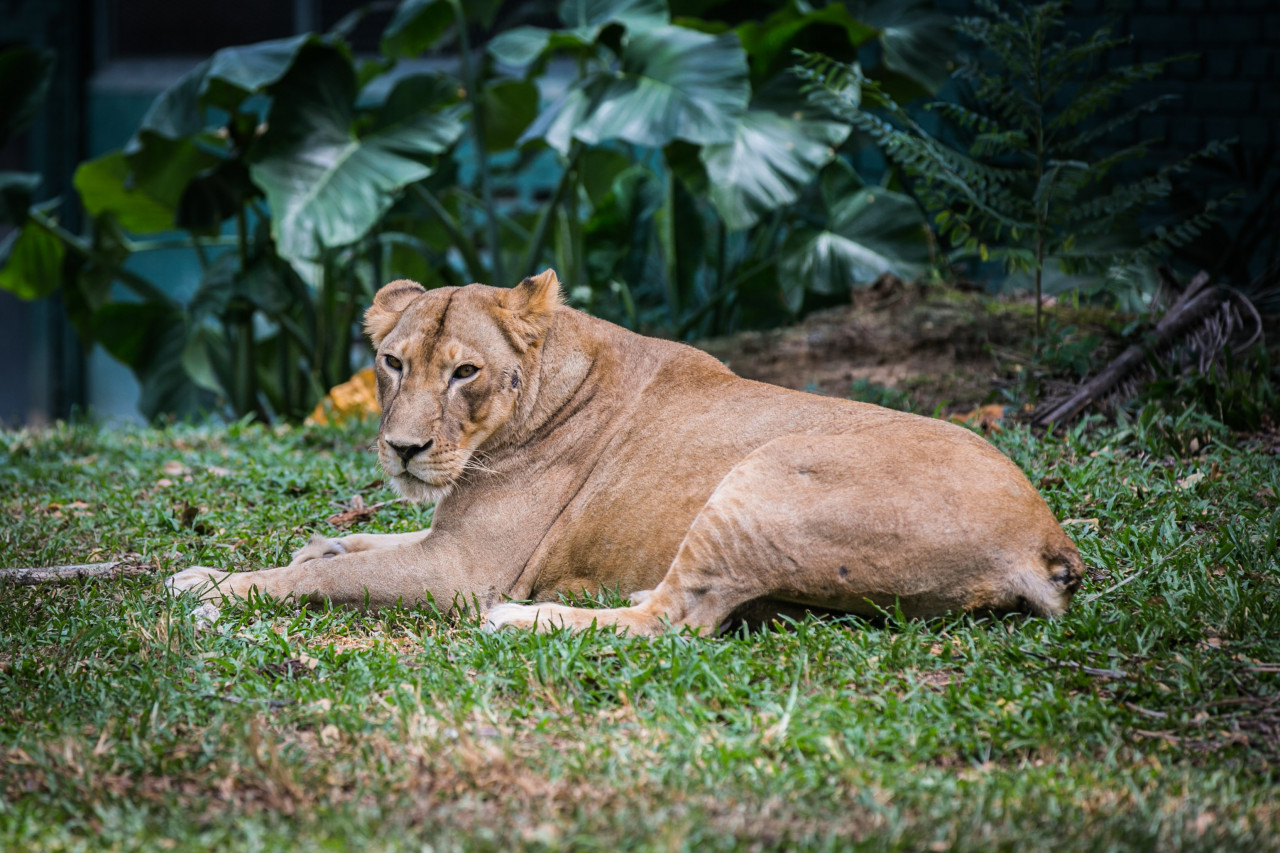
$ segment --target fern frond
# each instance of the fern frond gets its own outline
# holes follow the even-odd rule
[[[1140,258],[1149,263],[1157,262],[1173,250],[1189,244],[1220,220],[1223,209],[1233,207],[1244,195],[1243,191],[1238,191],[1219,198],[1209,200],[1201,211],[1171,227],[1157,228],[1152,239],[1142,246],[1136,254]]]
[[[933,102],[923,106],[926,111],[935,112],[956,126],[965,130],[976,133],[999,133],[1002,129],[1001,125],[996,121],[977,111],[952,102]]]
[[[1161,75],[1168,64],[1175,59],[1170,59],[1125,66],[1113,70],[1095,80],[1086,83],[1074,97],[1069,105],[1048,124],[1049,132],[1062,128],[1072,127],[1090,118],[1108,106],[1114,99],[1127,92],[1137,83],[1149,81]]]
[[[1060,141],[1056,139],[1058,128],[1051,128],[1047,134],[1048,140],[1056,147],[1069,151],[1083,150],[1117,130],[1132,123],[1144,115],[1156,112],[1163,106],[1179,99],[1177,95],[1159,95],[1111,119],[1101,122],[1074,136]]]
[[[1028,152],[1030,142],[1026,133],[1020,130],[1013,130],[993,133],[983,133],[976,136],[971,146],[971,153],[976,157],[1004,156]]]
[[[1078,44],[1063,47],[1050,53],[1045,62],[1045,75],[1051,82],[1051,88],[1056,89],[1066,83],[1080,79],[1081,65],[1092,66],[1093,61],[1105,59],[1105,55],[1111,51],[1129,45],[1134,41],[1132,36],[1113,37],[1109,27],[1104,27],[1092,33],[1085,41]],[[1089,68],[1082,69],[1087,73],[1093,69]]]

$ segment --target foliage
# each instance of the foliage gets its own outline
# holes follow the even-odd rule
[[[907,97],[939,82],[947,55],[945,23],[923,4],[868,3],[856,18],[841,4],[778,3],[762,20],[739,20],[733,4],[687,3],[672,11],[664,0],[564,1],[559,30],[523,26],[492,33],[499,3],[404,0],[381,39],[384,58],[357,61],[342,35],[355,18],[326,33],[220,50],[159,96],[127,146],[80,165],[74,184],[91,219],[85,234],[70,234],[59,222],[57,204],[32,206],[33,176],[0,176],[0,213],[19,226],[4,250],[0,287],[31,299],[60,288],[78,332],[131,366],[142,382],[145,414],[198,408],[199,388],[221,400],[233,415],[301,417],[325,389],[350,375],[359,338],[358,313],[378,283],[403,275],[433,286],[481,281],[504,285],[551,264],[571,283],[574,303],[621,322],[682,335],[720,333],[741,324],[773,324],[801,310],[808,294],[837,294],[888,269],[910,278],[932,260],[926,225],[909,201],[894,192],[856,188],[856,178],[837,156],[850,130],[804,102],[784,68],[794,47],[821,47],[846,60],[877,44],[885,59],[876,72],[886,88]],[[197,250],[205,273],[193,297],[183,300],[132,271],[128,260],[138,252],[183,246]],[[31,97],[0,109],[28,118],[40,89],[41,64],[25,53],[19,72],[0,62],[5,81]],[[446,49],[457,58],[457,75],[397,68],[401,60]],[[549,182],[545,199],[510,202],[501,196]],[[567,83],[562,98],[542,108],[539,92]],[[469,42],[477,32],[490,36],[482,50]]]
[[[1139,412],[1138,417],[1146,417],[1158,422],[1175,422],[1182,417],[1195,417],[1198,412],[1208,413],[1213,419],[1237,430],[1260,430],[1280,424],[1280,371],[1273,367],[1267,347],[1260,345],[1252,352],[1234,356],[1228,350],[1225,365],[1213,367],[1209,372],[1183,372],[1152,361],[1157,377],[1136,400],[1132,408]]]
[[[875,383],[867,379],[858,379],[852,383],[849,394],[850,399],[901,411],[914,412],[916,408],[908,393],[899,388],[891,387]]]
[[[1112,134],[1161,107],[1169,97],[1156,97],[1112,114],[1105,112],[1141,83],[1156,78],[1181,57],[1131,64],[1111,62],[1112,52],[1131,40],[1113,37],[1106,26],[1085,37],[1064,28],[1065,1],[1026,5],[979,0],[981,15],[960,19],[956,28],[977,46],[979,53],[955,73],[968,103],[936,102],[928,106],[945,124],[946,132],[931,133],[862,72],[860,66],[815,55],[808,57],[801,72],[814,103],[830,110],[875,140],[916,196],[935,219],[940,238],[964,253],[1003,261],[1008,272],[1029,273],[1034,283],[1037,334],[1041,328],[1040,302],[1049,265],[1070,277],[1085,273],[1123,275],[1134,266],[1150,266],[1171,248],[1187,243],[1205,229],[1225,199],[1213,200],[1189,218],[1139,237],[1137,217],[1153,202],[1169,197],[1172,177],[1186,172],[1194,162],[1224,152],[1221,142],[1137,177],[1127,177],[1150,152],[1153,139],[1119,147],[1105,145]],[[1070,286],[1082,286],[1080,278],[1069,278]]]
[[[1056,849],[1276,849],[1280,626],[1280,474],[1271,448],[1235,437],[1201,413],[1202,422],[1172,445],[1135,424],[1119,429],[1082,425],[1059,440],[1011,427],[993,438],[1037,482],[1091,567],[1072,610],[1061,620],[816,620],[714,638],[633,638],[605,630],[577,635],[479,634],[473,617],[441,616],[428,607],[366,614],[261,600],[227,610],[211,632],[195,632],[188,601],[170,601],[153,577],[0,590],[0,846],[7,850],[176,848],[547,849],[1040,849],[1050,837]],[[390,493],[376,484],[368,430],[290,429],[238,424],[103,431],[84,424],[0,435],[0,463],[13,487],[3,492],[0,565],[43,565],[109,558],[137,549],[168,572],[193,563],[240,568],[279,564],[313,531],[335,535],[324,519],[357,493],[374,505]],[[422,507],[393,503],[355,532],[406,531],[431,522]]]

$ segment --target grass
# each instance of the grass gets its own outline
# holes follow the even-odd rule
[[[0,587],[0,849],[609,849],[1280,849],[1280,501],[1275,438],[1239,436],[1194,413],[1177,419],[1149,411],[1117,427],[1084,426],[1059,440],[1011,428],[993,438],[1036,481],[1080,547],[1091,572],[1071,612],[1061,620],[810,620],[712,639],[478,632],[473,615],[443,616],[426,608],[366,615],[259,600],[228,611],[210,632],[194,630],[189,601],[170,601],[154,576],[38,587]],[[0,565],[19,566],[78,562],[139,553],[169,572],[191,564],[244,568],[281,564],[312,531],[337,533],[325,520],[358,494],[371,504],[391,497],[375,470],[368,429],[279,429],[240,425],[119,430],[77,425],[0,434]],[[428,525],[430,510],[393,503],[354,529],[400,531]]]

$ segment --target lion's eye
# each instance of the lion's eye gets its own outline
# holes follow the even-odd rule
[[[397,372],[401,370],[403,366],[401,361],[393,355],[386,355],[384,360],[386,365],[388,368]]]
[[[475,374],[478,369],[475,365],[469,364],[462,364],[455,369],[453,376],[456,379],[465,379]]]

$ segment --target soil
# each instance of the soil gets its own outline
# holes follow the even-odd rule
[[[970,411],[985,404],[1014,402],[1021,372],[1031,358],[1034,315],[1031,301],[1009,302],[969,289],[908,284],[887,275],[869,289],[854,292],[852,304],[816,312],[797,325],[766,331],[745,332],[696,344],[744,377],[823,394],[884,402],[886,398],[910,404],[912,411],[948,415]],[[1105,346],[1119,339],[1101,311],[1053,305],[1047,312],[1061,327],[1070,325],[1098,336]]]

